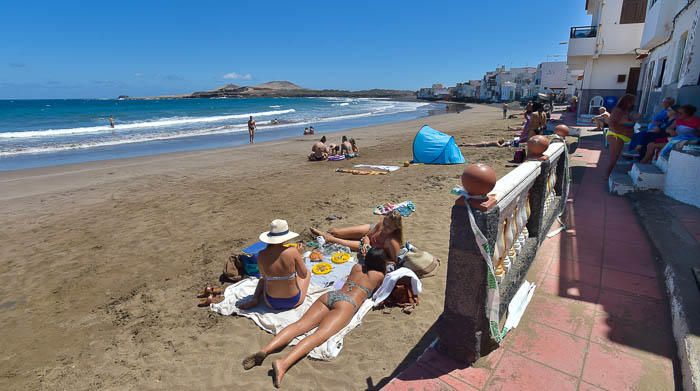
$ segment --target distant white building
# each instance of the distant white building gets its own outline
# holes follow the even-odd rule
[[[506,70],[505,66],[501,66],[494,71],[486,73],[480,84],[480,95],[481,99],[498,101],[505,100],[514,100],[536,94],[535,79],[536,68],[532,67],[523,67]]]
[[[446,88],[441,84],[437,83],[433,84],[431,88],[422,88],[418,90],[417,94],[417,98],[422,99],[448,99],[451,95],[450,89]]]
[[[583,78],[581,88],[578,92],[578,115],[586,114],[592,109],[591,102],[595,97],[611,97],[618,98],[627,92],[632,93],[636,92],[640,73],[640,66],[634,50],[640,48],[646,13],[646,0],[587,0],[585,8],[592,19],[590,25],[571,28],[568,48],[567,61],[570,70],[583,70]]]
[[[563,62],[542,62],[537,68],[535,76],[535,84],[537,88],[537,92],[546,94],[553,93],[560,94],[567,91],[569,74],[567,63],[562,61]]]
[[[649,117],[660,108],[660,101],[667,96],[673,97],[679,104],[692,104],[700,109],[700,2],[683,0],[658,0],[650,2],[642,35],[640,48],[644,51],[638,56],[643,59],[641,69],[642,77],[637,89],[640,112]]]

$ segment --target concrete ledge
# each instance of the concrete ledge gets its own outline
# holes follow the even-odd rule
[[[665,174],[657,167],[651,164],[635,163],[632,167],[630,174],[636,190],[661,190],[664,188]]]
[[[673,333],[677,346],[683,380],[683,390],[700,390],[700,290],[692,272],[692,267],[697,266],[700,253],[700,244],[687,230],[684,224],[675,217],[671,208],[680,204],[659,193],[634,193],[630,196],[637,214],[651,241],[659,253],[663,266],[666,289],[671,309]]]

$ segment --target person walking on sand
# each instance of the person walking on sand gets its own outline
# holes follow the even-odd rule
[[[503,113],[503,119],[507,119],[508,105],[508,104],[504,102],[502,107]]]
[[[254,143],[255,132],[256,128],[256,124],[253,118],[253,116],[250,116],[248,122],[249,139],[249,143],[252,144]]]

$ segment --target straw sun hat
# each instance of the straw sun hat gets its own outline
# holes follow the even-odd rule
[[[289,230],[288,224],[286,220],[275,219],[271,222],[270,226],[270,230],[262,233],[259,237],[260,241],[269,244],[280,244],[292,239],[298,237],[298,234]]]

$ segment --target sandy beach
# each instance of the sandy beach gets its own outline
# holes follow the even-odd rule
[[[328,363],[304,359],[289,371],[282,386],[287,389],[374,389],[415,359],[433,339],[432,327],[442,310],[452,197],[448,190],[457,183],[464,166],[413,165],[385,176],[356,176],[334,172],[335,168],[348,168],[357,163],[399,165],[412,158],[412,139],[423,123],[455,136],[457,142],[479,142],[513,135],[505,129],[521,120],[502,120],[500,108],[474,104],[469,110],[328,135],[330,141],[338,142],[344,133],[357,139],[363,157],[342,162],[307,162],[312,140],[306,136],[236,148],[183,153],[0,173],[0,346],[0,390],[64,389],[77,390],[112,389],[272,389],[268,363],[245,373],[239,362],[272,337],[245,318],[222,316],[196,306],[196,294],[206,283],[216,283],[227,255],[254,242],[273,218],[288,219],[291,229],[308,235],[308,226],[324,228],[375,221],[372,210],[378,203],[413,200],[417,211],[404,222],[406,240],[444,260],[437,277],[425,279],[421,304],[413,314],[370,312],[360,327],[349,334],[339,358]],[[461,148],[468,161],[488,163],[501,176],[512,169],[506,166],[514,150],[506,148]],[[332,214],[343,219],[327,221]]]

